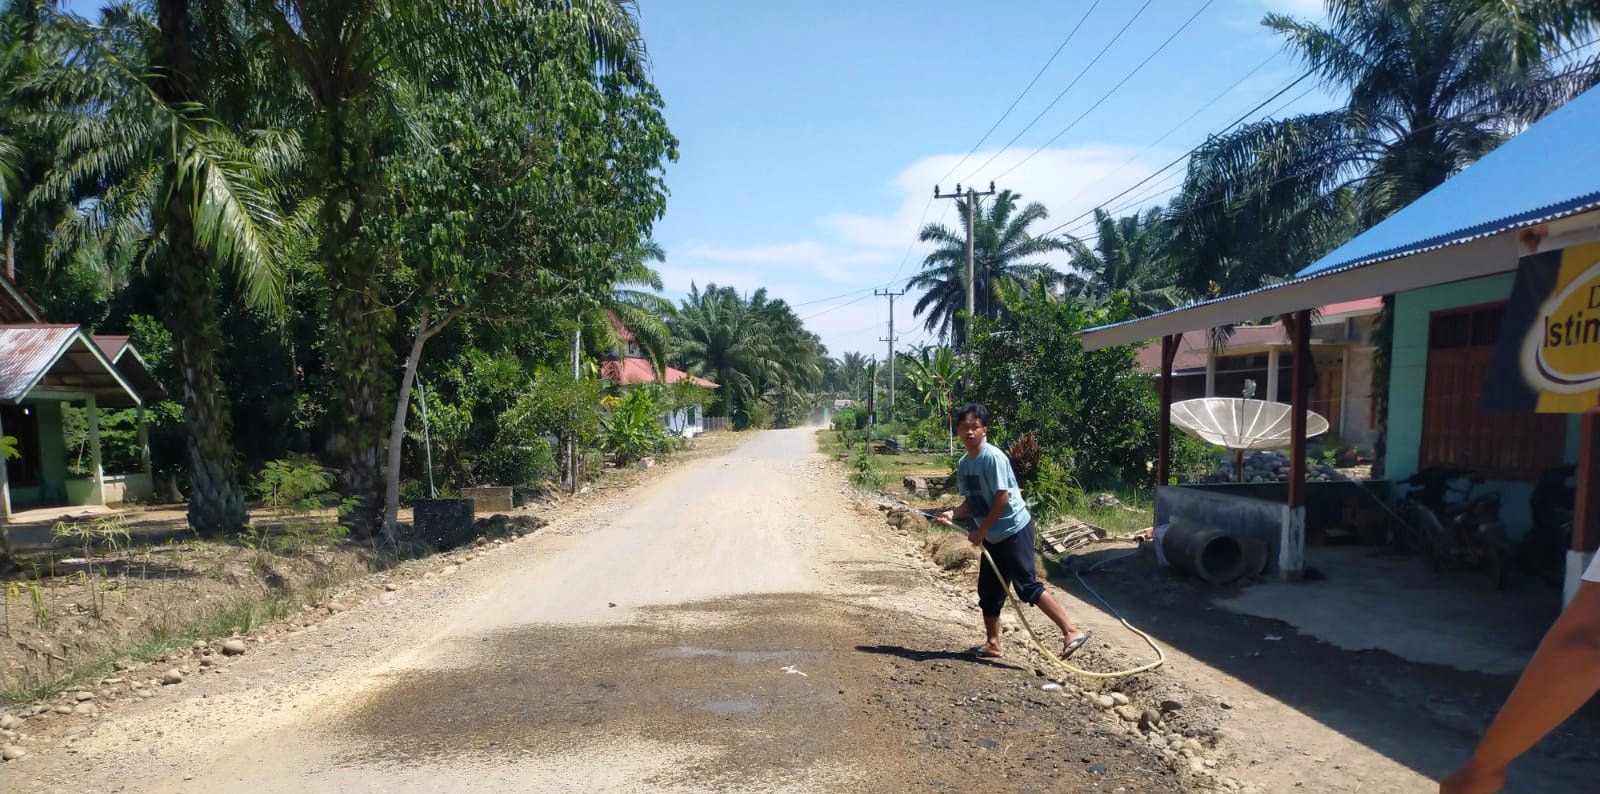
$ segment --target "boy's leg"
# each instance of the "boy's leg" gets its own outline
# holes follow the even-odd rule
[[[1085,636],[1085,632],[1075,626],[1057,600],[1052,597],[1037,578],[1034,549],[1034,527],[1031,522],[1024,529],[1002,542],[1004,554],[996,555],[996,560],[1012,583],[1019,598],[1025,602],[1036,606],[1061,629],[1066,644]]]
[[[1006,601],[1005,584],[999,579],[980,553],[979,560],[978,595],[985,628],[986,640],[984,648],[986,653],[998,655],[1001,651],[999,617]]]

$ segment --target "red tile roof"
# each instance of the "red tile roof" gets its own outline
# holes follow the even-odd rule
[[[656,373],[650,362],[642,358],[630,357],[622,359],[608,360],[601,365],[601,376],[620,385],[631,385],[657,382]],[[705,388],[719,388],[718,384],[668,366],[665,371],[665,383],[672,384],[687,380],[695,385]]]

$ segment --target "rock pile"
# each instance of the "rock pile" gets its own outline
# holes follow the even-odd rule
[[[952,485],[949,477],[925,476],[907,476],[903,478],[902,483],[908,494],[926,498],[936,498],[946,493],[951,489]]]
[[[1244,482],[1250,483],[1288,482],[1289,477],[1290,459],[1288,455],[1280,452],[1256,451],[1244,457]],[[1308,461],[1307,481],[1328,482],[1344,479],[1337,470],[1328,464]],[[1202,481],[1206,483],[1233,483],[1239,480],[1232,460],[1226,460],[1219,464]]]

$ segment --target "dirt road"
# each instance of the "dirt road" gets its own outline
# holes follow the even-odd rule
[[[200,676],[108,713],[77,734],[3,767],[6,791],[249,792],[486,792],[1183,791],[1185,785],[1162,757],[1079,696],[1045,690],[1030,668],[974,661],[960,651],[977,639],[976,614],[904,539],[853,511],[806,430],[761,433],[727,455],[691,462],[649,485],[556,521],[540,532],[313,624],[260,643],[218,674]]]

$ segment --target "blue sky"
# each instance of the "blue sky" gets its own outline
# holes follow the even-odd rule
[[[1312,19],[1321,15],[1318,0],[1149,0],[1082,0],[1013,0],[999,4],[948,0],[640,0],[640,17],[670,126],[681,141],[681,159],[667,169],[672,198],[655,234],[669,258],[661,268],[669,297],[680,298],[692,283],[731,284],[746,292],[761,287],[791,303],[836,357],[852,350],[883,355],[888,303],[872,289],[902,285],[927,253],[915,235],[924,222],[956,223],[952,201],[929,201],[936,181],[949,191],[958,180],[1015,190],[1052,211],[1049,227],[1087,212],[1147,176],[1274,93],[1301,73],[1296,62],[1258,22],[1270,10]],[[1307,82],[1261,111],[1278,115],[1328,107],[1332,100]],[[930,340],[912,314],[914,293],[896,302],[896,324],[902,347]],[[1061,133],[1200,10],[1199,16],[1153,59],[1072,128]],[[1128,196],[1160,202],[1180,176],[1177,168]],[[1036,74],[1039,80],[970,159],[966,156]],[[68,10],[92,14],[101,0],[66,0]],[[1082,25],[1046,71],[1038,72],[1081,20]]]
[[[1155,0],[1135,19],[1142,2],[1103,0],[1087,15],[1091,1],[978,3],[949,0],[760,2],[724,0],[643,0],[640,16],[670,125],[681,141],[681,159],[667,171],[672,196],[655,235],[669,256],[661,271],[674,298],[693,282],[731,284],[745,291],[763,286],[793,304],[836,356],[850,350],[883,354],[888,302],[871,293],[916,271],[926,250],[914,238],[922,222],[956,223],[952,201],[929,201],[934,185],[978,142],[1078,24],[1081,29],[984,145],[940,184],[949,191],[958,179],[1015,190],[1051,209],[1052,226],[1088,211],[1156,170],[1298,77],[1299,66],[1259,21],[1269,11],[1320,17],[1320,0],[1216,0],[1155,58],[1048,148],[1017,165],[1085,112],[1205,4],[1202,0]],[[1280,114],[1328,107],[1331,100],[1307,82],[1265,109]],[[1130,19],[1132,23],[1095,66],[1010,147],[1002,149],[1069,84]],[[906,296],[895,304],[901,346],[927,340]],[[1132,194],[1175,184],[1177,170]],[[1207,108],[1158,144],[1150,146],[1202,107]],[[1256,67],[1261,68],[1211,105],[1213,99]]]

